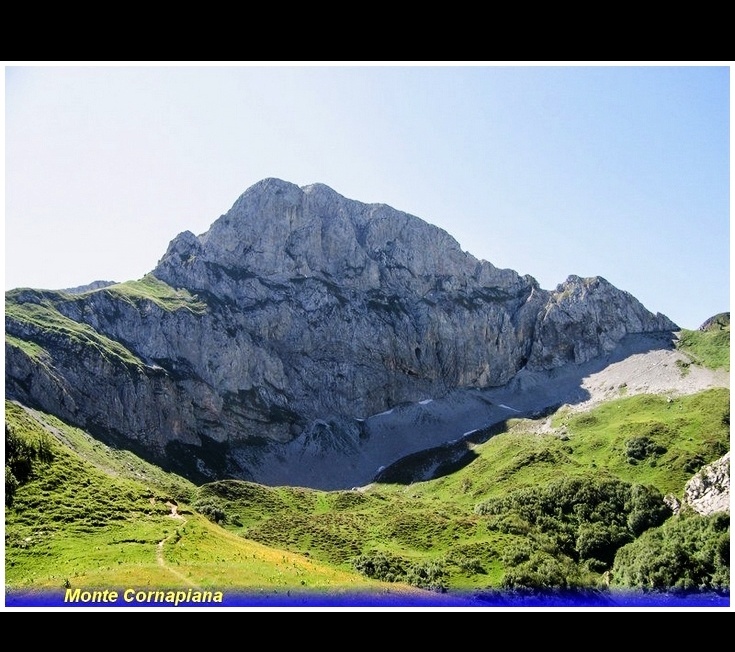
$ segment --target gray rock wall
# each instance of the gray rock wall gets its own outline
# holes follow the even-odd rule
[[[730,453],[728,452],[723,457],[700,470],[687,484],[685,488],[684,501],[699,513],[706,516],[718,512],[730,512]]]
[[[172,287],[186,289],[205,304],[206,310],[165,309],[153,300],[124,298],[107,288],[78,295],[25,295],[27,300],[50,302],[63,316],[121,344],[139,363],[126,363],[65,331],[48,332],[10,316],[6,321],[6,333],[41,346],[47,355],[43,363],[12,343],[6,346],[6,391],[12,396],[80,425],[153,447],[165,458],[169,445],[239,444],[264,439],[285,443],[313,430],[318,420],[363,418],[405,402],[441,396],[455,388],[503,386],[522,368],[537,370],[584,362],[610,351],[627,333],[675,330],[677,326],[663,316],[650,313],[636,299],[600,278],[570,277],[554,291],[542,290],[534,279],[472,257],[447,232],[385,205],[353,202],[320,183],[302,188],[277,179],[266,179],[250,188],[203,234],[179,233],[151,274]],[[241,473],[242,469],[224,464],[218,472]]]

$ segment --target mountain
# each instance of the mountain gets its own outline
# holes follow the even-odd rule
[[[185,231],[174,238],[155,269],[144,278],[76,293],[18,288],[6,293],[6,397],[44,411],[198,482],[229,477],[271,484],[289,484],[331,489],[368,483],[382,468],[405,456],[462,437],[469,432],[541,405],[554,406],[563,394],[547,391],[562,378],[574,396],[583,375],[613,360],[635,335],[638,347],[670,349],[676,325],[603,279],[571,276],[554,290],[543,290],[534,279],[474,258],[443,230],[386,205],[356,202],[319,183],[301,188],[279,179],[266,179],[252,186],[200,237]],[[502,402],[512,389],[522,387],[539,395],[528,407]]]

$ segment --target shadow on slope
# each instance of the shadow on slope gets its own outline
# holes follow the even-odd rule
[[[455,389],[440,397],[428,397],[415,403],[403,404],[360,421],[360,437],[353,438],[352,445],[341,449],[332,446],[327,439],[300,436],[286,444],[269,444],[256,451],[251,448],[233,452],[236,460],[255,482],[271,486],[286,485],[328,490],[348,489],[376,482],[411,482],[449,473],[468,464],[473,458],[471,444],[484,441],[503,430],[510,418],[539,418],[565,404],[573,405],[620,396],[623,391],[628,394],[667,391],[681,372],[669,356],[675,355],[675,334],[670,332],[626,336],[609,355],[578,365],[573,364],[546,371],[521,370],[506,386],[477,389]]]
[[[641,356],[654,351],[674,351],[676,347],[673,332],[648,335],[627,336],[611,353],[581,365],[569,365],[548,371],[521,371],[504,387],[481,390],[485,401],[490,405],[512,412],[515,418],[542,418],[554,413],[562,404],[577,405],[592,400],[593,396],[586,382],[618,363],[629,361],[634,356]],[[490,422],[455,439],[411,453],[382,468],[373,478],[373,483],[410,484],[446,476],[470,464],[477,457],[472,448],[507,430],[509,417]],[[628,391],[628,381],[610,385],[610,378],[600,377],[598,383],[608,383],[607,392],[613,398],[614,394]],[[627,374],[642,374],[648,369],[645,362],[641,365],[631,364]],[[661,362],[649,362],[650,369]],[[622,376],[633,381],[629,375]]]

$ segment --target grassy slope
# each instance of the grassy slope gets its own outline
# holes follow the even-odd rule
[[[56,342],[62,341],[66,347],[93,347],[105,356],[133,367],[144,367],[143,362],[122,344],[100,333],[90,326],[67,317],[59,310],[59,306],[66,303],[85,302],[91,294],[99,293],[129,304],[142,312],[152,304],[163,311],[185,310],[200,315],[206,312],[206,305],[183,289],[175,289],[149,274],[139,280],[116,284],[77,295],[71,295],[58,291],[44,291],[24,289],[13,290],[6,293],[6,318],[20,325],[29,335],[23,338],[6,333],[6,344],[22,350],[34,360],[42,364],[49,362],[51,358],[40,342],[50,339]]]
[[[21,349],[31,358],[43,361],[42,356],[49,356],[43,347],[33,340],[39,337],[45,339],[50,338],[56,341],[68,342],[64,345],[73,348],[92,347],[114,360],[133,367],[143,367],[143,362],[123,345],[99,333],[88,325],[77,322],[65,316],[58,311],[51,299],[43,299],[40,303],[32,302],[19,302],[15,298],[19,291],[15,291],[6,294],[5,310],[7,319],[18,323],[33,334],[28,340],[6,334],[6,343]]]
[[[729,313],[723,313],[712,318],[706,330],[682,330],[679,337],[677,348],[688,356],[694,364],[699,364],[714,369],[723,369],[730,371],[730,326]]]
[[[151,301],[164,310],[170,311],[185,309],[197,314],[203,314],[206,310],[206,305],[184,289],[175,289],[150,274],[137,281],[130,281],[110,286],[104,290],[114,296],[135,304],[146,301]]]
[[[451,591],[477,591],[499,586],[508,569],[506,551],[524,542],[525,535],[489,527],[489,519],[475,510],[483,502],[529,487],[541,487],[564,477],[609,477],[655,487],[663,494],[682,496],[685,483],[697,469],[729,450],[729,390],[717,389],[673,400],[654,396],[625,397],[579,415],[560,409],[543,428],[530,420],[510,420],[505,431],[478,445],[471,446],[474,460],[455,472],[432,481],[409,484],[379,484],[361,491],[322,492],[299,488],[265,486],[229,480],[197,487],[180,478],[163,472],[122,451],[113,451],[81,432],[45,415],[41,422],[13,404],[6,403],[6,423],[35,437],[43,431],[53,435],[54,462],[37,465],[32,478],[18,489],[13,506],[6,508],[6,583],[8,587],[58,587],[64,583],[109,586],[133,584],[163,586],[175,583],[242,588],[267,587],[275,591],[303,587],[331,592],[377,586],[354,572],[356,557],[384,553],[407,569],[422,570],[435,563],[441,570],[443,584]],[[703,354],[720,331],[702,338],[707,345],[698,347],[698,358],[716,365],[723,343],[715,343],[715,355]],[[638,459],[630,458],[631,440],[646,438],[655,452]],[[223,528],[204,518],[203,513],[224,515]],[[182,519],[171,516],[171,502],[177,501]],[[159,542],[164,542],[162,562],[156,554]]]
[[[309,554],[313,558],[348,569],[357,555],[380,550],[414,565],[435,562],[442,565],[448,589],[469,590],[499,586],[504,573],[503,552],[518,537],[488,529],[488,519],[475,513],[475,506],[490,498],[507,495],[515,490],[547,484],[562,477],[609,477],[655,487],[663,494],[682,496],[685,483],[701,465],[716,459],[729,449],[729,390],[719,389],[670,401],[664,397],[642,396],[623,398],[585,414],[571,415],[562,411],[553,417],[553,430],[539,435],[534,422],[519,419],[509,422],[507,431],[474,448],[475,458],[468,466],[444,477],[410,485],[375,485],[363,492],[319,492],[290,488],[269,488],[249,483],[227,481],[205,485],[199,489],[199,502],[219,504],[227,518],[226,527],[263,543]],[[667,452],[631,464],[627,455],[626,441],[643,433]]]
[[[299,587],[330,592],[362,589],[380,586],[353,572],[346,572],[286,551],[270,548],[231,534],[191,509],[186,501],[197,489],[189,482],[146,463],[127,452],[112,450],[80,431],[46,415],[30,414],[15,404],[6,402],[6,424],[27,439],[47,438],[54,459],[48,463],[36,462],[31,478],[17,489],[12,506],[5,506],[6,590],[67,587],[188,586],[248,589],[259,587]],[[171,504],[178,503],[177,518],[172,515]],[[156,552],[162,541],[162,556]]]
[[[126,452],[111,450],[80,431],[43,415],[44,431],[53,433],[54,462],[39,467],[31,481],[19,488],[13,506],[6,509],[6,581],[9,587],[58,587],[68,580],[73,586],[168,585],[185,579],[199,586],[295,588],[335,591],[371,586],[353,571],[358,555],[380,551],[400,560],[406,568],[435,563],[441,566],[444,585],[451,591],[475,591],[499,586],[506,571],[503,551],[518,543],[518,535],[489,529],[487,517],[478,514],[474,508],[485,500],[567,476],[607,476],[656,487],[662,492],[682,496],[684,485],[698,467],[719,457],[729,446],[729,391],[722,389],[673,400],[651,396],[625,397],[586,414],[557,413],[552,419],[553,430],[539,434],[533,421],[509,421],[507,431],[474,448],[475,461],[449,476],[410,485],[376,485],[364,491],[323,492],[291,487],[268,487],[232,480],[196,487],[174,475],[164,473]],[[626,442],[642,432],[667,451],[632,465],[626,453]],[[7,404],[5,421],[28,432],[39,431],[40,423],[14,404]],[[196,512],[214,504],[227,516],[222,528]],[[185,521],[171,517],[170,502],[175,500]],[[164,540],[164,566],[156,559],[156,545]]]

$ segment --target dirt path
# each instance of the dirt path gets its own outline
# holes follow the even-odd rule
[[[156,549],[156,558],[158,565],[166,570],[188,586],[201,590],[202,588],[187,577],[166,563],[164,555],[164,547],[167,541],[174,537],[176,533],[176,531],[164,539],[158,542]],[[182,515],[178,513],[177,505],[170,502],[166,503],[170,510],[169,518],[180,520],[184,526],[186,520]]]
[[[156,560],[159,566],[165,569],[179,580],[189,586],[201,590],[201,587],[192,581],[167,563],[164,556],[164,545],[176,534],[175,532],[157,543],[156,548]],[[74,449],[74,445],[66,436],[64,432],[50,424],[44,419],[44,415],[39,411],[29,407],[19,404],[34,420],[50,434],[58,439],[68,447]],[[168,515],[169,518],[181,521],[182,526],[186,523],[186,519],[182,515],[178,513],[178,506],[169,500],[166,504],[170,511]],[[116,471],[106,467],[104,470],[113,475],[117,475]],[[151,502],[155,504],[155,499],[151,497]]]

